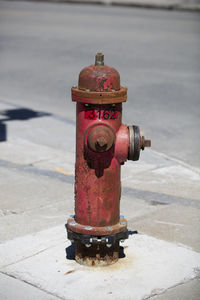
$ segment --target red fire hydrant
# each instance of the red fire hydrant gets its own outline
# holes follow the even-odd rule
[[[72,87],[72,100],[77,102],[77,110],[76,117],[77,121],[76,136],[75,191],[75,214],[69,218],[66,225],[69,239],[75,242],[75,257],[77,262],[88,265],[105,265],[113,263],[117,261],[119,256],[119,241],[128,238],[127,221],[123,216],[120,216],[120,204],[121,190],[120,171],[121,167],[127,159],[132,160],[139,160],[140,150],[146,147],[150,147],[151,141],[144,138],[138,126],[127,126],[122,123],[122,102],[125,102],[127,98],[127,88],[120,86],[120,77],[118,72],[114,68],[104,65],[104,54],[98,53],[95,59],[95,64],[85,68],[80,72],[78,86]]]

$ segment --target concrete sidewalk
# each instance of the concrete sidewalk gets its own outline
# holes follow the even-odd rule
[[[198,155],[199,143],[199,52],[199,15],[195,13],[178,12],[99,6],[1,1],[1,17],[0,36],[2,43],[0,83],[0,228],[0,299],[17,300],[54,299],[77,300],[91,299],[120,300],[146,299],[163,300],[200,300],[199,271],[200,267],[200,164]],[[95,52],[102,50],[106,55],[106,62],[120,71],[122,83],[128,86],[129,98],[123,109],[123,119],[125,124],[139,124],[148,138],[152,138],[152,148],[142,152],[140,162],[127,162],[122,168],[122,186],[121,213],[127,218],[129,231],[137,230],[138,234],[130,235],[128,240],[121,244],[121,255],[118,263],[109,267],[101,268],[89,268],[78,265],[74,260],[74,247],[68,241],[64,225],[67,219],[74,211],[75,116],[75,105],[71,102],[70,91],[71,86],[77,83],[77,77],[81,68],[92,63]]]
[[[200,255],[199,225],[200,215],[200,171],[180,161],[175,160],[152,150],[147,150],[143,153],[139,162],[127,162],[122,169],[122,189],[121,213],[127,217],[130,230],[138,230],[139,234],[131,236],[123,245],[125,257],[120,259],[118,263],[108,268],[97,268],[93,269],[80,266],[74,261],[72,247],[66,237],[64,225],[68,217],[73,211],[73,200],[75,124],[70,125],[67,121],[58,119],[53,115],[27,121],[13,121],[9,126],[9,133],[7,141],[0,144],[0,167],[1,209],[0,225],[2,229],[0,235],[1,240],[0,249],[0,292],[1,299],[67,299],[81,300],[86,299],[117,299],[121,300],[134,299],[148,299],[152,297],[156,299],[199,299],[200,292],[199,283]],[[0,110],[11,109],[9,105],[1,104]],[[34,140],[40,129],[40,139]],[[67,137],[64,142],[63,136]]]

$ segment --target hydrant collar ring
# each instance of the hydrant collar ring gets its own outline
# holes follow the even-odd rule
[[[72,87],[71,91],[72,95],[72,101],[84,103],[99,104],[108,104],[121,103],[126,101],[127,97],[127,88],[121,86],[120,90],[117,90],[109,92],[102,92],[88,91],[82,90],[77,87]]]

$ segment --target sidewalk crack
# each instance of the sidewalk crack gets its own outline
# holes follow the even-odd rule
[[[161,295],[170,290],[179,286],[183,285],[192,281],[200,278],[200,275],[198,273],[200,272],[196,272],[197,274],[196,276],[192,278],[181,282],[170,287],[166,289],[162,289],[154,291],[152,291],[151,295],[148,296],[143,298],[142,300],[147,300],[153,298],[153,297]]]
[[[13,278],[17,280],[25,283],[43,292],[45,292],[45,293],[58,298],[59,299],[64,300],[64,298],[62,298],[56,294],[54,293],[52,293],[40,287],[39,287],[36,285],[28,281],[17,277],[17,276],[10,274],[7,273],[3,271],[0,271],[0,273],[9,277]]]

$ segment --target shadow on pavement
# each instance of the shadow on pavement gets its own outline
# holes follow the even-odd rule
[[[74,242],[64,250],[66,250],[66,259],[71,260],[75,260],[75,243]]]
[[[0,116],[2,116],[5,118],[1,119],[0,120],[0,142],[6,141],[7,139],[7,128],[5,123],[9,121],[15,121],[19,120],[20,121],[25,121],[34,118],[42,117],[51,115],[50,113],[40,112],[29,109],[24,108],[20,108],[18,109],[13,109],[0,111]]]

